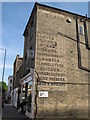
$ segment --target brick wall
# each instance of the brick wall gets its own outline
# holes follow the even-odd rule
[[[34,62],[35,62],[35,57],[34,58],[34,59],[30,59],[30,57],[27,57],[27,51],[30,50],[34,50],[34,52],[35,52],[35,47],[36,35],[36,14],[33,13],[33,15],[30,20],[25,33],[24,38],[24,55],[23,53],[24,59],[23,58],[24,68],[24,73],[27,74],[27,71],[31,69],[29,68],[34,68],[35,66]],[[34,53],[34,57],[35,55],[35,53]]]
[[[20,56],[18,54],[14,62],[13,69],[13,91],[15,87],[16,88],[19,87],[19,82],[20,84],[19,77],[20,79],[20,74],[17,74],[17,72],[22,64],[23,59],[18,57]],[[22,70],[19,71],[22,72],[23,75],[23,67]]]
[[[46,118],[50,117],[55,118],[59,118],[63,117],[66,118],[75,118],[73,117],[82,118],[87,118],[88,116],[88,101],[89,103],[88,97],[89,93],[88,95],[89,84],[88,86],[89,81],[90,73],[86,71],[82,70],[78,68],[78,58],[77,47],[76,28],[76,24],[75,15],[69,14],[71,13],[60,12],[56,12],[53,10],[49,10],[49,8],[43,8],[39,6],[38,5],[37,12],[37,24],[36,29],[37,27],[36,36],[36,41],[35,62],[35,68],[37,72],[39,75],[39,79],[40,81],[38,87],[38,91],[48,91],[48,97],[46,98],[37,98],[37,118]],[[87,68],[89,67],[90,69],[89,62],[89,57],[90,51],[86,49],[85,44],[84,35],[80,35],[81,60],[82,64],[82,65]],[[71,23],[67,23],[67,18],[71,18]],[[79,25],[81,25],[84,23],[80,22],[80,17],[79,19]]]

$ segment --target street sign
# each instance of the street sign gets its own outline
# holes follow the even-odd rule
[[[30,76],[24,80],[24,83],[30,82],[32,79],[32,77]]]
[[[48,91],[39,91],[39,97],[48,97]]]

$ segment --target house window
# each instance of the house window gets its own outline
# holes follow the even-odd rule
[[[79,26],[79,31],[80,35],[84,35],[84,26],[82,25]]]
[[[12,83],[12,79],[10,79],[10,83]]]
[[[32,49],[32,46],[31,48],[27,50],[27,55],[28,59],[34,59],[34,49]]]
[[[10,85],[10,93],[12,88]]]

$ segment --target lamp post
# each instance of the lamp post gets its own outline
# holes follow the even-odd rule
[[[0,49],[5,51],[4,56],[4,61],[3,66],[2,79],[2,88],[3,86],[4,77],[5,67],[6,55],[6,49],[2,48],[0,48]]]

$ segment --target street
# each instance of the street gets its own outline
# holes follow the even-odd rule
[[[2,111],[2,116],[3,120],[21,120],[19,119],[24,120],[31,120],[25,116],[25,115],[20,113],[16,108],[11,105],[7,104],[6,103]]]

